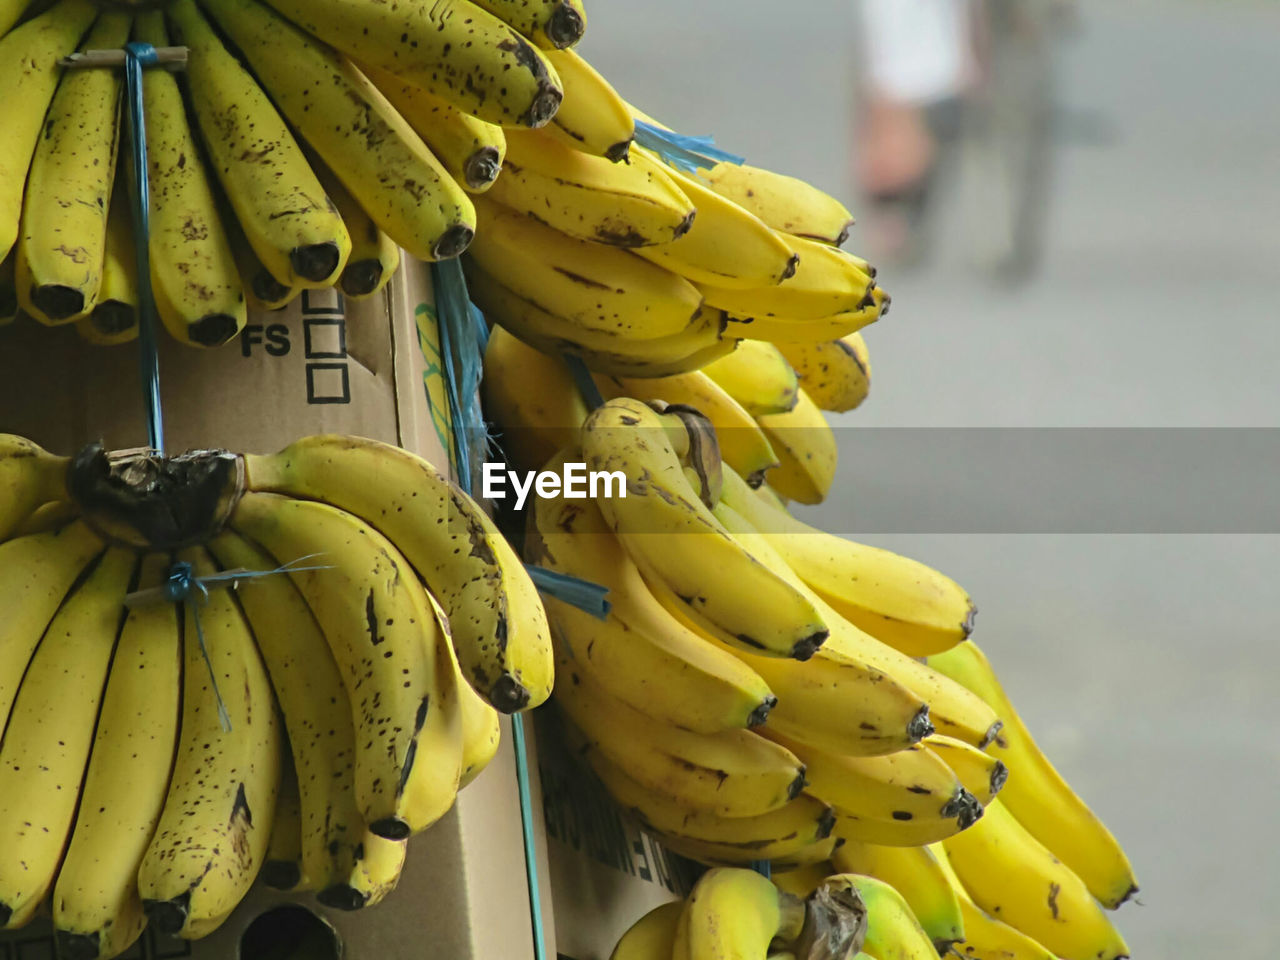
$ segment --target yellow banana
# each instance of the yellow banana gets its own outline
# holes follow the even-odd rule
[[[385,286],[400,266],[401,256],[400,248],[374,221],[342,183],[313,151],[308,150],[308,156],[317,175],[327,194],[334,203],[343,219],[351,239],[351,252],[337,283],[345,297],[354,300],[363,300],[373,296]]]
[[[1055,960],[1055,955],[1039,943],[1000,920],[993,918],[978,907],[970,897],[949,863],[941,842],[931,844],[927,847],[951,886],[960,908],[965,936],[963,943],[954,945],[953,950],[967,960]]]
[[[502,20],[540,47],[557,49],[572,46],[581,38],[586,26],[586,15],[580,0],[475,0],[476,4]]]
[[[771,869],[782,873],[803,870],[815,865],[828,862],[832,854],[844,841],[832,835],[824,839],[805,846],[786,855],[771,860]]]
[[[665,246],[688,233],[694,225],[695,203],[664,167],[634,153],[628,163],[615,164],[601,157],[575,150],[542,131],[512,131],[508,138],[508,151],[502,175],[492,187],[490,197],[509,208],[535,217],[551,227],[577,239],[636,249]]]
[[[844,243],[854,222],[853,216],[843,204],[805,181],[749,165],[723,162],[708,168],[700,169],[698,175],[706,180],[716,192],[749,210],[772,227],[782,232],[838,246]]]
[[[856,841],[890,847],[915,847],[941,841],[966,829],[977,819],[981,817],[983,808],[966,792],[962,798],[961,814],[954,818],[907,821],[889,820],[848,814],[838,809],[835,836],[846,842]]]
[[[794,369],[801,385],[820,409],[836,412],[844,412],[857,408],[866,398],[870,389],[871,371],[866,344],[861,334],[854,332],[844,337],[826,342],[781,343],[777,348]]]
[[[1130,955],[1128,947],[1099,904],[1089,892],[1083,881],[1020,825],[1001,800],[987,808],[985,816],[971,828],[942,842],[948,861],[978,907],[1038,941],[1058,956],[1072,960],[1109,960]]]
[[[647,788],[674,797],[693,810],[705,811],[723,817],[756,816],[778,808],[796,797],[805,786],[805,767],[789,750],[741,729],[698,734],[654,721],[640,711],[605,694],[565,649],[558,660],[556,702],[582,733],[589,744]]]
[[[6,132],[0,140],[0,259],[7,257],[18,239],[24,189],[31,161],[43,128],[47,110],[63,75],[59,60],[73,52],[97,15],[97,6],[90,0],[61,0],[53,6],[0,38],[0,89],[6,93],[0,111],[0,128]],[[22,11],[20,7],[11,17],[16,20]]]
[[[640,147],[632,151],[631,163],[663,170],[696,207],[697,213],[688,230],[670,241],[637,249],[636,254],[690,280],[726,288],[749,290],[779,284],[793,276],[797,268],[798,258],[787,241],[746,210],[711,191],[696,179],[662,163],[652,154]]]
[[[715,508],[715,515],[763,564],[798,590],[812,602],[832,631],[827,644],[818,652],[823,659],[850,662],[884,672],[930,705],[930,717],[940,732],[982,747],[992,740],[1000,728],[1000,720],[989,706],[965,688],[914,659],[862,632],[822,600],[787,564],[764,535],[754,532],[750,524],[724,502]],[[732,473],[725,471],[726,487],[734,483]]]
[[[228,590],[214,589],[206,598],[185,601],[181,623],[184,679],[181,726],[170,785],[155,832],[137,870],[138,886],[150,924],[160,933],[183,936],[203,935],[241,900],[259,872],[268,844],[278,787],[283,746],[271,685],[249,627]],[[197,577],[209,576],[215,569],[202,550],[191,549],[179,555]],[[223,709],[229,729],[222,726]]]
[[[797,374],[777,346],[767,342],[747,339],[740,341],[737,349],[731,354],[708,365],[702,370],[752,416],[786,413],[794,408],[798,400],[798,385]]]
[[[1084,880],[1095,897],[1113,910],[1138,891],[1137,883],[1127,857],[1105,825],[1072,790],[1041,751],[1002,688],[982,650],[971,642],[927,659],[930,666],[974,692],[1001,715],[1006,724],[986,750],[1006,763],[1012,774],[1000,798],[1005,807],[1027,831]]]
[[[759,483],[765,474],[778,466],[779,460],[764,433],[748,412],[713,380],[700,370],[684,374],[659,378],[611,378],[597,375],[595,380],[605,398],[630,397],[647,402],[659,401],[693,407],[709,419],[715,430],[721,456],[724,462],[750,481]]]
[[[107,230],[101,280],[98,290],[97,301],[89,315],[77,321],[77,330],[84,339],[99,345],[112,345],[132,341],[138,336],[139,328],[137,274],[136,256],[128,194],[118,176],[107,220]]]
[[[597,506],[589,501],[578,502],[560,496],[537,499],[528,530],[527,558],[543,567],[594,581],[609,589],[610,616],[603,621],[560,601],[548,599],[549,611],[563,640],[574,652],[576,664],[610,695],[658,721],[698,733],[712,733],[763,724],[777,700],[759,674],[731,654],[707,642],[672,617],[650,593],[637,568],[608,527]],[[637,683],[636,678],[655,678],[650,683]]]
[[[53,531],[34,534],[0,543],[0,599],[8,612],[4,630],[4,641],[0,646],[0,725],[9,717],[23,674],[47,627],[84,569],[104,548],[103,541],[82,521],[78,520]]]
[[[588,470],[622,473],[627,496],[600,498],[600,509],[642,571],[678,595],[694,619],[746,649],[779,656],[808,659],[826,638],[827,628],[809,601],[729,536],[688,483],[681,464],[664,431],[662,420],[648,406],[636,400],[616,399],[595,410],[583,426],[582,443]]]
[[[1002,761],[988,753],[960,740],[940,735],[933,735],[924,741],[923,746],[953,770],[963,786],[985,806],[990,803],[1003,787],[1008,777],[1008,769]],[[1004,717],[1008,726],[1008,714]]]
[[[653,338],[677,334],[687,328],[701,304],[701,297],[691,283],[620,248],[576,239],[483,197],[477,197],[479,232],[470,254],[477,265],[515,293],[547,311],[594,331],[637,339]]]
[[[261,872],[261,880],[266,886],[283,891],[297,891],[314,888],[314,883],[304,874],[302,856],[302,817],[300,793],[296,771],[288,749],[282,759],[280,781],[272,823],[271,833]]]
[[[783,509],[764,502],[739,477],[725,473],[723,500],[758,530],[808,585],[855,626],[909,656],[927,656],[955,646],[971,634],[976,608],[966,592],[951,579],[921,563],[885,550],[827,534],[794,518]]]
[[[423,261],[456,257],[469,245],[475,230],[475,216],[466,194],[375,86],[348,60],[255,0],[203,0],[203,5],[236,44],[283,114],[320,156],[383,231],[408,252]],[[324,15],[336,22],[352,9],[403,17],[413,7],[425,18],[422,0],[408,0],[394,8],[361,0],[336,0],[321,7],[275,0],[275,6],[307,30],[315,16]],[[360,27],[354,27],[351,35],[361,39]]]
[[[86,569],[83,582],[68,598],[50,623],[26,670],[0,746],[0,834],[5,854],[0,860],[0,928],[19,928],[32,917],[53,885],[72,829],[111,658],[122,621],[123,602],[138,563],[133,552],[119,548],[109,548],[96,564]]]
[[[634,123],[627,105],[608,82],[584,59],[573,50],[554,50],[543,52],[562,83],[564,98],[546,130],[552,135],[578,150],[607,158],[615,163],[627,161],[634,134]]]
[[[256,79],[224,45],[193,0],[174,0],[165,11],[176,41],[191,50],[184,76],[193,114],[201,130],[203,143],[232,209],[259,261],[281,285],[320,289],[332,285],[345,265],[352,242],[339,214],[316,177],[286,123]]]
[[[176,76],[165,70],[144,70],[143,88],[146,124],[150,194],[150,273],[157,311],[166,328],[180,342],[209,347],[221,345],[235,336],[246,323],[246,307],[242,284],[219,213],[217,201],[203,164],[194,160],[201,155],[188,124],[185,105]],[[169,44],[162,11],[149,11],[138,16],[135,27],[136,39],[158,46]]]
[[[389,839],[401,839],[432,824],[452,806],[459,773],[461,745],[453,719],[437,700],[442,679],[438,676],[435,647],[437,626],[408,563],[385,537],[352,515],[327,504],[250,491],[242,497],[230,521],[235,531],[265,549],[279,564],[311,556],[327,568],[289,573],[322,628],[348,694],[355,734],[355,796],[360,811],[372,831]],[[452,761],[452,774],[444,772]]]
[[[965,939],[963,916],[956,894],[933,853],[926,847],[888,847],[851,841],[841,845],[831,856],[835,872],[870,876],[887,884],[899,893],[933,944],[939,956],[946,956],[957,943]],[[870,921],[874,924],[879,918],[873,906]]]
[[[828,858],[786,870],[780,870],[776,863],[771,864],[771,878],[774,884],[783,890],[802,899],[808,897],[828,876],[838,872]]]
[[[0,37],[6,35],[24,14],[26,9],[30,4],[30,0],[0,0]]]
[[[806,915],[803,902],[775,886],[769,879],[752,870],[729,868],[712,868],[700,878],[687,899],[677,945],[673,945],[672,960],[758,960],[768,955],[771,942],[791,943],[799,934]]]
[[[827,884],[844,880],[854,888],[865,907],[867,916],[866,935],[862,950],[878,960],[935,960],[940,953],[900,892],[891,885],[871,876],[851,873],[843,873],[828,879]]]
[[[762,315],[748,316],[737,315],[732,312],[725,312],[727,324],[725,335],[734,338],[752,338],[780,345],[794,343],[821,343],[845,337],[874,322],[888,312],[890,298],[880,287],[872,287],[856,308],[814,319]]]
[[[489,189],[502,171],[508,142],[503,128],[461,110],[448,101],[381,68],[365,65],[363,71],[405,119],[454,179],[469,192],[483,192]]]
[[[348,886],[352,893],[352,901],[362,907],[374,905],[380,902],[395,889],[401,875],[407,852],[407,842],[387,839],[368,832],[360,850],[360,856],[348,881]]]
[[[146,922],[137,882],[137,871],[157,825],[168,788],[181,715],[182,651],[176,607],[166,601],[139,603],[128,610],[111,663],[70,846],[60,868],[52,900],[53,925],[62,956],[111,958],[125,951],[141,934]],[[168,555],[148,554],[142,561],[136,590],[153,590],[163,586],[171,567]]]
[[[503,450],[515,467],[528,470],[541,469],[560,449],[576,443],[579,431],[589,412],[584,400],[564,361],[556,355],[544,353],[528,345],[500,325],[491,330],[484,357],[484,371],[481,387],[486,417],[497,426]]]
[[[804,389],[799,388],[795,407],[789,412],[758,416],[757,422],[774,449],[781,464],[769,474],[770,485],[788,499],[807,504],[820,503],[825,499],[835,478],[838,451],[834,433],[821,412]],[[752,477],[744,475],[750,485]]]
[[[248,306],[258,310],[272,311],[281,309],[302,294],[303,286],[280,282],[263,264],[250,244],[235,214],[224,202],[220,207],[222,222],[233,251]]]
[[[69,462],[68,458],[52,455],[32,441],[16,435],[0,433],[0,543],[8,539],[20,523],[24,520],[39,506],[49,501],[67,499],[65,476]]]
[[[787,245],[799,258],[793,275],[783,283],[746,288],[730,288],[722,284],[699,283],[699,287],[708,303],[741,317],[773,317],[800,320],[817,320],[845,312],[863,310],[875,282],[863,268],[863,263],[840,250],[797,237],[787,237]]]
[[[498,710],[509,712],[534,707],[548,699],[552,684],[552,654],[544,615],[532,582],[500,532],[474,501],[421,457],[391,445],[354,437],[319,435],[301,439],[274,456],[245,456],[244,462],[248,488],[322,500],[358,517],[385,535],[417,570],[447,614],[458,659],[469,683]]]
[[[28,172],[16,266],[18,304],[33,318],[52,325],[67,322],[91,310],[97,298],[102,275],[108,212],[113,184],[118,132],[117,127],[120,75],[116,70],[89,69],[66,71],[53,98]],[[101,15],[85,39],[84,49],[121,48],[128,39],[132,17],[124,12]]]
[[[454,0],[444,5],[428,0],[410,0],[392,5],[363,0],[334,0],[318,6],[306,0],[269,0],[276,10],[305,30],[354,59],[384,69],[438,95],[468,113],[494,124],[542,126],[555,114],[563,95],[559,80],[547,57],[508,25],[469,0]],[[271,35],[263,41],[278,42]]]
[[[609,960],[671,960],[677,929],[684,906],[684,901],[672,901],[655,907],[630,926],[619,940],[610,955]]]
[[[79,509],[72,501],[49,501],[37,508],[13,530],[13,539],[40,533],[52,532],[71,523],[81,515]]]

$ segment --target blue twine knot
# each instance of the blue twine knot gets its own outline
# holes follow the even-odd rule
[[[165,599],[169,602],[175,604],[187,601],[197,589],[206,600],[208,596],[208,589],[195,576],[191,564],[183,561],[175,561],[163,586]]]
[[[127,57],[135,60],[142,66],[151,66],[158,63],[158,55],[155,47],[149,43],[137,41],[126,43],[125,48]]]
[[[712,136],[693,136],[679,134],[640,120],[635,120],[635,140],[639,145],[656,153],[667,163],[689,174],[696,174],[699,168],[709,168],[718,163],[725,162],[740,165],[745,162],[745,158],[716,147]]]

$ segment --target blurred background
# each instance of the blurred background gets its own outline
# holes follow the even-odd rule
[[[1271,489],[1280,466],[1278,433],[1253,431],[1253,454],[1235,458],[1226,428],[1280,428],[1280,131],[1274,99],[1280,88],[1280,4],[1231,0],[1049,3],[1022,18],[1008,11],[1037,1],[990,5],[960,62],[961,90],[924,111],[898,110],[868,76],[889,69],[868,53],[868,34],[893,28],[868,20],[869,0],[812,0],[786,5],[719,0],[594,0],[583,52],[638,106],[684,133],[707,134],[753,163],[805,178],[845,200],[860,217],[846,248],[872,256],[893,299],[892,315],[865,331],[874,372],[872,395],[860,409],[837,418],[841,473],[829,503],[802,512],[806,521],[923,559],[962,582],[982,609],[976,632],[1029,725],[1064,774],[1126,844],[1143,889],[1116,917],[1136,957],[1263,957],[1273,954],[1280,870],[1270,848],[1280,837],[1280,608],[1272,591],[1280,569],[1280,524],[1237,491]],[[1159,434],[1171,454],[1143,472],[1137,431],[1105,435],[1130,456],[1128,485],[1108,498],[1107,464],[1094,457],[1053,457],[1055,428],[1217,428]],[[1050,496],[1020,470],[1018,450],[1047,450],[1039,477],[1052,476],[1053,511],[1035,512]],[[871,203],[869,192],[898,194],[895,204]],[[982,470],[996,456],[1011,467]],[[1126,523],[1129,507],[1149,519]]]

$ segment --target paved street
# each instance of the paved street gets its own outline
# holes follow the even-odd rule
[[[859,486],[859,430],[874,427],[1280,427],[1278,261],[1280,254],[1280,132],[1274,97],[1280,86],[1280,10],[1273,3],[1165,2],[1083,3],[1081,31],[1063,49],[1059,100],[1065,127],[1056,157],[1046,264],[1034,281],[1016,290],[998,290],[974,272],[965,253],[979,224],[960,200],[944,209],[937,260],[920,273],[881,276],[895,298],[892,316],[868,333],[875,387],[865,407],[841,420],[842,481],[831,501],[806,516],[841,533],[876,527],[876,514],[945,510],[964,462],[943,460],[893,482]],[[975,534],[883,534],[864,538],[934,563],[967,586],[982,608],[976,637],[995,659],[1026,719],[1062,770],[1127,844],[1142,882],[1141,906],[1127,906],[1117,917],[1136,957],[1272,956],[1280,875],[1272,850],[1280,835],[1280,706],[1273,690],[1280,673],[1280,617],[1274,597],[1280,536],[1082,534],[1056,513],[1052,529],[1037,528],[1034,516],[1009,529],[983,519]],[[849,197],[851,7],[829,0],[787,5],[708,0],[595,0],[584,50],[637,104],[686,133],[714,133],[721,146]],[[950,529],[966,529],[962,513],[988,519],[1028,491],[1002,488],[998,478],[956,508]],[[1233,484],[1235,463],[1206,460],[1193,467]],[[1081,461],[1066,466],[1084,485],[1099,465]],[[1158,504],[1165,484],[1153,474],[1146,495]]]

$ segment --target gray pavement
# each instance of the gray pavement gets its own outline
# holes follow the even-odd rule
[[[1046,262],[1032,282],[1013,290],[993,288],[965,256],[976,225],[963,194],[943,205],[937,259],[918,273],[882,275],[895,300],[892,316],[866,333],[875,370],[872,398],[840,421],[842,468],[835,495],[805,518],[846,534],[919,505],[935,514],[949,502],[948,478],[965,467],[950,460],[869,492],[857,486],[858,431],[870,427],[1280,427],[1278,280],[1280,276],[1280,132],[1274,97],[1280,86],[1280,9],[1274,3],[1167,2],[1083,3],[1081,32],[1063,48],[1059,100],[1066,114],[1107,136],[1080,138],[1076,121],[1056,149]],[[970,590],[982,610],[976,637],[992,655],[1025,718],[1064,773],[1126,843],[1142,883],[1141,906],[1126,906],[1117,917],[1136,957],[1271,956],[1280,873],[1271,849],[1280,838],[1280,708],[1273,688],[1280,677],[1280,616],[1273,591],[1280,560],[1280,536],[1079,534],[1058,513],[1047,531],[1011,535],[989,521],[974,535],[880,534],[864,537],[947,570]],[[849,197],[852,18],[848,3],[823,0],[791,5],[705,0],[595,0],[584,51],[638,105],[687,133],[714,133],[720,145]],[[996,478],[975,508],[985,518],[1013,495]],[[1200,467],[1230,480],[1233,464],[1206,460]],[[1077,463],[1082,482],[1098,466]],[[1146,495],[1161,498],[1158,479]]]

